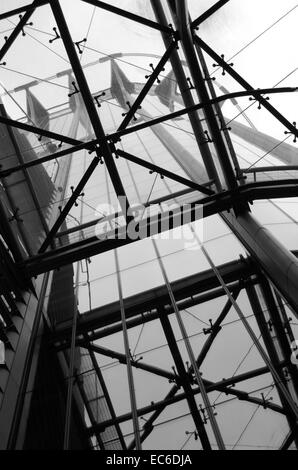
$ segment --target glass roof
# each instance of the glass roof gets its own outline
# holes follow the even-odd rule
[[[56,133],[57,138],[43,137],[24,128],[14,131],[22,159],[16,147],[7,144],[8,135],[0,127],[1,170],[52,155],[50,160],[27,171],[29,178],[5,177],[4,200],[25,258],[36,254],[95,156],[86,148],[55,159],[55,154],[72,146],[71,141],[59,142],[59,135],[84,143],[96,137],[61,39],[56,36],[56,23],[49,5],[36,8],[30,20],[5,57],[6,65],[0,64],[0,93],[7,115],[18,122]],[[109,136],[117,132],[127,112],[166,50],[159,31],[79,0],[61,0],[61,4],[105,134]],[[230,64],[255,88],[297,87],[298,79],[291,44],[296,44],[298,12],[296,1],[273,2],[269,0],[242,2],[231,0],[199,27],[199,36],[220,55],[224,53]],[[124,299],[165,286],[164,269],[171,284],[188,277],[209,270],[210,266],[189,225],[157,235],[73,264],[77,273],[78,309],[82,316],[119,300],[118,281],[120,278]],[[297,179],[298,163],[295,143],[281,123],[246,96],[225,101],[221,107],[234,147],[241,174],[245,175],[247,183]],[[188,115],[183,115],[121,136],[117,148],[183,178],[213,190],[215,186],[208,176]],[[288,433],[288,425],[284,415],[255,403],[245,403],[218,391],[209,394],[228,449],[278,448]],[[91,238],[106,229],[106,216],[111,230],[126,223],[106,164],[98,164],[55,237],[56,249]],[[114,160],[131,206],[144,206],[141,219],[148,215],[146,208],[151,202],[156,215],[187,203],[203,200],[207,194],[122,157]],[[265,366],[232,307],[222,326],[222,330],[201,368],[204,379],[214,382]],[[194,425],[185,400],[168,407],[155,422],[154,431],[144,443],[144,449],[197,449],[201,446],[194,437]],[[128,129],[185,108],[177,80],[169,60],[129,124]],[[191,224],[216,266],[249,257],[248,253],[218,214]],[[297,250],[297,198],[254,201],[251,213],[290,250]],[[158,319],[129,329],[129,341],[133,357],[172,372],[173,360]],[[206,338],[202,328],[208,328],[209,320],[215,321],[227,300],[224,295],[180,311],[195,354],[199,354]],[[125,365],[103,355],[95,354],[116,411],[120,416],[131,411]],[[163,400],[172,386],[167,379],[135,368],[134,378],[138,407]],[[264,374],[239,384],[239,389],[256,398],[266,397],[279,406],[280,399],[270,375]],[[204,54],[217,95],[241,91],[240,85]],[[292,122],[296,120],[297,93],[276,93],[268,101]],[[149,0],[112,0],[110,4],[155,21]],[[87,354],[80,367],[90,398],[96,404],[100,392]],[[94,341],[94,345],[124,353],[122,331]],[[260,335],[246,292],[242,291],[237,301],[256,334]],[[194,20],[215,3],[209,0],[188,0],[190,15]],[[184,364],[189,360],[175,316],[169,315],[170,320]],[[20,20],[17,15],[0,21],[0,43]],[[0,14],[28,3],[14,0],[1,0]],[[132,419],[120,425],[127,444],[133,439]],[[102,436],[108,449],[115,438],[114,428]],[[209,144],[219,174],[221,170],[214,144]],[[206,427],[212,446],[216,448],[209,421]],[[184,72],[189,78],[190,72],[180,49]],[[199,118],[205,130],[204,114],[199,110]],[[145,413],[140,426],[150,418],[150,413]],[[110,419],[97,410],[99,420]],[[195,104],[199,103],[196,93],[191,91]],[[196,395],[197,405],[202,405],[201,395]],[[46,185],[49,197],[42,197]],[[119,271],[115,261],[116,253],[119,260]],[[37,229],[30,234],[30,225]],[[228,189],[222,177],[223,189]]]

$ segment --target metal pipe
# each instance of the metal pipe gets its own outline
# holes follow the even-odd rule
[[[293,400],[291,396],[286,388],[282,382],[280,377],[278,373],[260,343],[258,339],[242,311],[229,290],[222,277],[219,271],[215,265],[206,249],[197,235],[193,227],[192,230],[198,241],[200,245],[202,251],[215,274],[226,293],[244,326],[256,347],[260,355],[269,369],[276,383],[276,385],[284,399],[285,399],[296,418],[298,421],[298,406]]]
[[[190,71],[195,88],[200,102],[208,103],[210,99],[208,93],[205,80],[203,76],[195,50],[189,22],[189,15],[187,5],[187,0],[176,0],[175,7],[173,0],[168,0],[169,7],[172,11],[176,25],[179,31],[184,52]],[[215,147],[217,154],[226,182],[228,188],[232,190],[237,189],[238,185],[236,177],[232,167],[229,155],[213,109],[211,105],[204,106],[204,111],[209,131]]]
[[[214,180],[216,185],[217,189],[221,188],[219,177],[215,166],[211,152],[207,143],[206,142],[206,138],[198,113],[193,111],[187,111],[188,116],[193,129],[195,138],[206,168],[210,180]],[[189,85],[185,75],[184,69],[178,53],[175,49],[170,58],[171,64],[175,74],[180,90],[183,101],[186,109],[195,105]],[[167,21],[162,4],[160,0],[151,0],[151,5],[159,24],[166,25]],[[164,34],[162,36],[166,48],[168,48],[172,40],[168,35]]]
[[[219,450],[225,450],[225,445],[218,426],[208,395],[206,391],[205,386],[198,367],[192,347],[180,312],[177,305],[165,268],[161,260],[160,254],[155,240],[153,240],[153,244],[159,263],[161,270],[175,314],[185,345],[194,373],[203,401],[206,410],[209,418],[211,427],[213,431]]]
[[[277,289],[292,307],[295,315],[298,319],[298,292],[297,288],[298,282],[298,261],[296,257],[279,242],[267,228],[263,226],[249,213],[241,214],[237,218],[227,212],[221,214],[222,218],[249,252],[254,260],[258,262],[264,270],[269,278]]]
[[[96,151],[98,158],[103,157],[116,193],[119,199],[119,202],[123,212],[126,216],[127,212],[128,199],[121,179],[103,128],[97,112],[94,100],[91,93],[79,59],[66,21],[60,4],[59,0],[50,0],[50,4],[66,51],[73,69],[74,74],[88,114],[90,120],[97,139],[102,141],[100,148],[96,146]],[[131,219],[127,217],[127,222]]]

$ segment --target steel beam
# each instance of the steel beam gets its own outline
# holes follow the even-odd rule
[[[27,9],[25,13],[18,23],[15,27],[10,36],[9,36],[0,50],[0,63],[4,57],[19,35],[22,31],[26,24],[28,22],[35,10],[35,8],[39,6],[41,0],[34,0],[34,1],[31,5],[30,9]]]
[[[231,214],[224,212],[232,207],[233,199],[241,197],[250,202],[259,199],[290,197],[298,197],[298,186],[296,180],[291,179],[287,181],[271,181],[259,183],[251,183],[240,187],[236,193],[226,191],[188,204],[179,208],[141,220],[137,226],[145,237],[154,235],[181,225],[181,212],[183,208],[182,223],[197,221],[199,204],[203,209],[204,218],[220,212],[223,219],[227,223],[238,238],[236,227],[240,226],[240,217],[236,218]],[[127,235],[127,226],[122,226],[105,234],[107,238],[101,239],[96,236],[84,239],[29,258],[18,265],[18,269],[25,270],[27,274],[33,276],[61,266],[105,252],[136,241]],[[243,244],[247,247],[253,245],[248,249],[255,258],[254,248],[258,246],[254,233],[251,237],[241,237],[248,240]],[[281,280],[287,280],[288,274],[282,271],[282,264],[278,268],[282,273]],[[267,247],[259,247],[263,250],[272,258]],[[291,255],[282,247],[283,251],[287,254],[286,259]],[[267,238],[270,234],[268,230],[264,229]],[[293,292],[293,296],[298,296],[298,292]],[[294,282],[290,281],[292,290]],[[270,247],[277,244],[271,242]],[[293,274],[296,269],[293,265]],[[274,259],[269,262],[274,264]],[[279,279],[276,286],[280,285]],[[246,219],[250,214],[246,214]]]
[[[211,195],[214,194],[214,191],[202,185],[180,176],[179,175],[165,169],[154,164],[137,157],[127,152],[120,149],[116,150],[118,156],[125,158],[125,159],[143,167],[147,168],[152,171],[156,173],[171,179],[191,188],[200,192],[207,195]]]
[[[115,411],[112,402],[106,385],[100,369],[98,364],[96,358],[94,351],[90,350],[89,353],[92,363],[98,379],[102,388],[111,416],[115,419],[116,417]],[[115,427],[117,431],[123,450],[126,450],[126,444],[123,435],[122,431],[118,423],[117,424],[116,422]]]
[[[176,281],[172,283],[172,288],[180,309],[181,310],[190,306],[205,302],[218,297],[224,294],[223,289],[218,286],[217,280],[212,270],[206,270]],[[163,285],[125,299],[124,304],[127,320],[143,314],[145,322],[147,315],[154,320],[158,318],[157,306],[163,306],[169,314],[173,311],[170,305],[166,287]],[[94,341],[98,338],[95,330],[119,323],[121,319],[120,316],[118,302],[114,302],[106,306],[97,308],[80,316],[78,323],[78,335],[83,334],[90,331],[89,341]],[[235,261],[224,264],[218,267],[220,273],[225,281],[233,291],[235,296],[239,286],[239,278],[244,282],[255,273],[255,267],[250,259],[240,259]],[[56,325],[55,332],[53,339],[60,342],[68,338],[71,330],[71,321],[67,321]]]
[[[103,157],[110,177],[117,195],[123,212],[126,217],[127,209],[128,199],[116,166],[111,150],[106,138],[105,133],[98,115],[94,100],[92,96],[84,73],[79,59],[66,21],[60,4],[59,0],[50,0],[50,4],[66,51],[68,56],[81,94],[94,131],[97,139],[101,141],[101,145],[100,148],[96,148],[98,158]],[[131,219],[128,217],[127,221]]]
[[[85,186],[87,182],[90,178],[94,171],[100,161],[98,157],[94,157],[88,168],[81,179],[77,186],[74,190],[71,196],[67,202],[64,208],[62,209],[60,214],[53,226],[47,235],[38,252],[40,253],[44,253],[51,243],[59,229],[62,225],[66,217],[69,213],[72,207],[73,207]]]
[[[88,349],[88,351],[97,353],[109,358],[116,359],[121,364],[127,364],[127,360],[126,355],[113,350],[108,349],[91,343],[84,340],[77,340],[76,345]],[[132,357],[131,364],[134,368],[142,370],[150,373],[164,378],[168,380],[175,381],[177,377],[176,377],[174,373],[165,370],[140,361],[141,360],[134,360]]]
[[[216,12],[231,0],[219,0],[211,7],[201,15],[195,20],[191,23],[192,28],[196,28],[202,23],[208,19]]]
[[[97,0],[82,0],[85,2],[93,5],[116,14],[144,25],[171,35],[173,34],[173,30],[168,26],[159,25],[159,24],[144,17],[135,14],[129,11],[124,10],[104,2]]]
[[[179,349],[177,345],[175,336],[168,317],[165,313],[162,307],[159,308],[160,320],[163,331],[168,343],[169,348],[173,358],[181,384],[185,393],[188,406],[194,422],[203,450],[212,450],[211,445],[201,416],[194,397],[190,381],[190,376],[187,372],[184,365]]]
[[[78,141],[67,136],[59,134],[40,128],[0,116],[0,123],[14,127],[39,135],[45,136],[57,141],[66,143],[75,146],[70,149],[66,149],[30,162],[0,172],[0,177],[4,177],[21,170],[25,168],[29,168],[64,156],[84,149],[95,150],[96,146],[101,144],[107,140],[116,143],[123,136],[133,134],[133,133],[167,121],[171,119],[175,119],[187,114],[191,115],[195,111],[203,109],[206,105],[214,105],[218,103],[238,97],[249,96],[253,94],[249,91],[240,91],[220,96],[210,100],[206,103],[194,104],[181,110],[173,112],[133,126],[115,132],[105,137],[97,138],[87,142]],[[296,88],[290,87],[281,87],[279,88],[268,88],[257,90],[260,94],[288,93],[296,92]]]
[[[263,367],[237,376],[214,383],[206,387],[208,393],[218,390],[218,387],[226,386],[226,387],[257,377],[264,375],[270,372],[267,367]],[[160,409],[163,409],[167,406],[177,403],[186,398],[186,394],[183,392],[178,395],[168,398],[168,400],[163,400],[147,406],[138,409],[138,416],[143,416],[150,413]],[[103,430],[107,427],[111,425],[115,424],[114,420],[109,420],[99,423],[94,427],[90,427],[87,431],[87,435],[93,435],[95,431],[99,430]],[[131,420],[132,417],[131,413],[127,413],[117,417],[117,422],[122,423]],[[196,395],[200,393],[199,388],[195,388],[192,392]]]
[[[284,386],[288,391],[287,382],[283,374],[283,370],[280,366],[280,360],[285,358],[280,358],[272,337],[271,338],[270,328],[267,322],[261,305],[257,294],[255,286],[248,286],[246,289],[250,303],[256,319],[259,328],[262,336],[262,339],[266,348],[269,357],[275,370],[278,372],[279,380]],[[281,392],[279,388],[279,384],[276,378],[273,375],[274,382],[277,388],[280,400],[285,411],[286,416],[291,430],[293,431],[295,429],[297,420],[296,417],[284,396]]]
[[[12,10],[7,11],[4,13],[0,14],[0,21],[11,17],[19,14],[25,12],[33,11],[38,7],[45,5],[50,1],[48,0],[39,0],[38,5],[34,5],[35,2],[20,7]]]
[[[174,0],[168,0],[168,4],[172,10],[176,25],[179,31],[182,45],[196,91],[200,102],[206,103],[210,100],[206,85],[198,59],[196,54],[189,22],[189,15],[187,7],[187,0],[177,0],[174,4]],[[228,189],[233,190],[237,189],[238,185],[237,179],[232,167],[230,157],[223,139],[222,131],[221,131],[213,109],[211,105],[204,106],[204,112],[209,131],[215,147],[217,154]],[[239,205],[235,200],[235,207],[239,206],[239,210],[243,208],[240,200]]]
[[[26,124],[19,121],[13,120],[7,117],[0,116],[0,123],[4,124],[8,126],[13,127],[33,133],[39,136],[47,137],[54,140],[72,145],[82,144],[82,142],[64,135],[58,134],[54,132],[50,131],[31,125]]]
[[[184,69],[179,56],[178,51],[173,51],[170,59],[173,71],[177,80],[185,108],[188,109],[187,113],[192,127],[197,144],[198,149],[201,154],[209,179],[214,181],[217,188],[218,189],[222,188],[220,182],[210,149],[206,142],[206,138],[200,118],[194,107],[195,104],[189,82],[187,80]],[[167,25],[167,20],[161,0],[151,0],[151,5],[155,14],[158,23],[163,26]],[[162,35],[165,47],[169,47],[171,40],[168,35],[164,34]]]
[[[137,111],[140,107],[146,96],[161,72],[164,70],[164,67],[169,59],[173,51],[177,46],[176,41],[172,40],[172,41],[161,59],[153,71],[150,75],[146,83],[139,94],[129,110],[126,115],[123,121],[119,126],[118,131],[126,128]]]
[[[195,35],[195,42],[211,57],[233,78],[245,89],[251,92],[255,99],[266,109],[282,124],[295,136],[298,137],[298,129],[276,109],[256,90],[239,74],[228,64],[215,52],[202,39]]]
[[[246,248],[254,260],[259,264],[273,284],[291,306],[296,316],[298,317],[298,292],[297,288],[298,282],[298,259],[288,250],[272,235],[268,229],[263,226],[249,213],[243,214],[236,218],[232,214],[224,213],[220,215],[237,237]]]

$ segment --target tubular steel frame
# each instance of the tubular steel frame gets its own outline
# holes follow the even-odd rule
[[[0,14],[0,21],[20,13],[22,17],[0,50],[0,61],[4,58],[36,9],[48,3],[51,8],[96,138],[85,142],[1,116],[0,123],[5,124],[13,137],[12,128],[17,128],[64,143],[71,147],[30,162],[24,162],[17,147],[20,165],[0,171],[0,180],[21,171],[26,173],[29,168],[86,149],[97,154],[50,230],[40,213],[46,236],[38,252],[24,259],[13,237],[9,221],[1,216],[0,231],[10,250],[11,257],[0,241],[1,258],[0,269],[7,277],[5,293],[16,291],[19,298],[21,288],[34,290],[31,278],[69,264],[124,245],[131,240],[98,240],[95,236],[57,249],[54,242],[65,234],[76,231],[58,232],[102,157],[106,166],[117,196],[126,196],[125,187],[118,172],[115,159],[120,157],[185,185],[188,190],[199,192],[197,203],[203,204],[205,216],[219,213],[247,249],[251,256],[173,283],[168,282],[165,271],[165,287],[123,300],[119,278],[120,312],[118,303],[86,313],[82,318],[75,310],[73,320],[57,326],[51,337],[53,355],[68,349],[73,359],[76,346],[85,348],[89,355],[111,412],[111,419],[97,423],[80,382],[78,388],[92,424],[86,431],[86,437],[95,436],[100,447],[104,448],[100,433],[111,425],[115,425],[123,450],[126,446],[119,423],[133,420],[135,437],[127,447],[141,449],[141,445],[154,430],[155,423],[167,406],[186,399],[203,449],[212,449],[205,425],[210,420],[219,448],[224,449],[224,444],[207,394],[215,390],[286,416],[290,430],[280,449],[287,449],[294,442],[298,445],[298,430],[295,412],[298,390],[298,370],[290,361],[292,330],[285,313],[281,295],[298,316],[298,299],[292,289],[287,289],[288,280],[279,280],[279,272],[260,251],[260,240],[252,240],[255,221],[250,219],[249,203],[256,199],[288,197],[298,196],[298,179],[246,184],[237,173],[234,151],[227,130],[219,128],[220,102],[242,96],[251,96],[262,104],[289,132],[298,138],[298,129],[264,98],[265,94],[294,92],[296,88],[277,88],[255,89],[199,37],[196,31],[198,26],[230,1],[220,0],[198,18],[190,22],[186,0],[167,0],[176,27],[167,24],[165,12],[160,0],[150,0],[157,20],[152,21],[98,0],[81,0],[87,3],[159,31],[165,44],[165,53],[128,111],[117,131],[109,135],[105,134],[59,0],[35,0],[31,4]],[[199,370],[213,345],[232,306],[237,306],[237,299],[241,291],[246,291],[271,363],[264,367],[214,383],[200,376]],[[188,115],[210,182],[203,185],[176,175],[167,170],[117,148],[117,141],[124,136],[183,115]],[[192,367],[185,368],[168,316],[175,312],[183,334],[184,328],[180,310],[223,296],[228,292],[228,299],[212,328],[197,358],[191,357]],[[137,360],[130,354],[127,330],[156,319],[160,320],[176,369],[174,373]],[[129,127],[131,120],[146,97],[164,66],[169,60],[180,88],[184,109]],[[132,412],[116,416],[95,354],[112,358],[127,366],[130,388]],[[165,378],[174,384],[163,400],[141,408],[137,407],[132,372],[134,368]],[[251,378],[270,373],[273,369],[275,382],[279,376],[292,404],[281,395],[281,405],[252,396],[234,386]],[[217,97],[208,76],[203,52],[211,57],[245,89]],[[10,441],[10,449],[16,446],[29,372],[28,364],[33,353],[32,346],[22,379]],[[125,354],[98,346],[94,341],[120,331],[124,332]],[[279,253],[282,266],[291,266],[292,283],[298,283],[298,258],[284,250]],[[181,45],[199,102],[195,103],[177,50]],[[227,190],[223,191],[210,149],[212,142],[224,176]],[[162,221],[168,219],[170,229],[179,215],[179,211],[158,216],[157,233],[162,231]],[[153,412],[140,433],[138,417]],[[206,410],[199,410],[195,398],[198,393],[202,395]],[[121,213],[129,224],[131,217],[126,214],[130,203],[121,205]],[[269,326],[260,303],[261,298],[265,302],[271,322]],[[41,315],[40,308],[33,331],[36,337]],[[34,201],[39,212],[38,202],[28,179]],[[206,141],[204,126],[208,128],[211,138]],[[197,110],[203,111],[205,121],[203,125]],[[144,224],[149,230],[151,221],[144,220]],[[71,381],[75,379],[72,360]],[[195,211],[191,209],[191,220],[195,220]],[[290,378],[284,379],[285,370]],[[127,226],[120,228],[125,234]],[[273,324],[274,338],[270,331]],[[249,235],[243,234],[243,226]],[[269,237],[273,247],[275,241]]]

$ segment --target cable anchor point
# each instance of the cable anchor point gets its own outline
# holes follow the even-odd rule
[[[107,94],[104,92],[100,93],[99,95],[95,96],[94,95],[94,99],[96,103],[99,108],[102,106],[101,103],[100,97],[101,98],[103,97]]]
[[[31,23],[26,23],[22,28],[22,36],[26,36],[26,32],[25,34],[24,27],[27,26],[33,26],[33,22],[29,22]],[[19,15],[20,21],[22,20],[23,16],[21,15]]]
[[[155,70],[153,63],[150,63],[149,65],[151,68],[153,73]],[[162,81],[158,78],[160,77],[157,77],[156,80],[159,85],[161,82]],[[148,79],[152,76],[152,72],[151,74],[145,76],[146,79]],[[161,71],[165,71],[164,67],[163,69],[162,67]]]
[[[77,86],[75,81],[73,81],[72,84],[74,88],[75,91],[71,93],[68,94],[68,97],[70,97],[76,94],[80,93],[80,91]]]
[[[74,186],[71,186],[70,188],[73,195],[74,192],[74,188],[75,190]],[[85,195],[85,194],[83,191],[82,193],[77,196],[80,197],[84,197]],[[78,205],[79,205],[77,201],[74,203],[75,208],[76,207],[78,207]]]
[[[222,69],[222,73],[223,77],[225,74],[226,76],[225,65],[231,66],[229,67],[233,67],[234,65],[234,63],[227,64],[225,61],[225,55],[223,54],[220,56],[222,60],[221,63],[222,64],[213,64],[213,67],[221,67]]]
[[[81,48],[81,44],[84,43],[88,42],[87,41],[87,38],[85,38],[80,41],[74,43],[78,50],[79,54],[82,54],[84,49]]]
[[[55,34],[55,37],[49,40],[50,45],[51,44],[55,41],[61,38],[61,37],[58,32],[56,27],[53,27],[53,30]]]
[[[254,101],[259,103],[258,106],[258,108],[256,109],[261,110],[261,103],[259,98],[255,98],[251,97],[250,96],[249,101]],[[262,98],[268,101],[271,99],[268,97],[264,97]]]
[[[298,131],[294,132],[295,131],[285,131],[284,134],[286,134],[287,136],[287,134],[291,135],[291,133],[294,137],[294,138],[293,142],[295,143],[297,142],[298,132]],[[294,120],[293,125],[296,129],[297,128],[297,124]]]
[[[132,107],[129,101],[127,101],[126,104],[128,107],[129,109],[130,110],[124,113],[122,113],[122,116],[125,117],[130,111]],[[133,115],[133,120],[136,121],[137,121],[137,119],[135,115]],[[138,109],[141,109],[141,106],[138,106]]]

